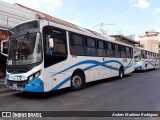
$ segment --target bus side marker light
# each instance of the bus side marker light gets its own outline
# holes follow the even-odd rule
[[[54,81],[57,81],[57,78],[53,78]]]

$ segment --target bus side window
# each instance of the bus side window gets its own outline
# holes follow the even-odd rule
[[[107,57],[114,57],[114,53],[113,48],[114,50],[113,45],[113,44],[109,42],[106,42],[107,52]]]
[[[126,58],[127,56],[126,47],[121,45],[120,45],[121,57],[122,58]]]
[[[105,43],[104,41],[98,40],[97,43],[97,48],[98,56],[101,57],[105,57],[106,56]]]
[[[84,37],[81,35],[73,33],[70,33],[70,37],[68,38],[70,38],[69,43],[70,41],[70,49],[71,55],[76,55],[85,56],[84,40]]]
[[[131,51],[131,48],[127,47],[126,48],[126,52],[127,58],[131,58],[131,53],[132,55]]]
[[[116,58],[120,58],[121,57],[120,52],[120,46],[117,44],[114,45],[115,50],[114,48],[114,54]]]
[[[98,56],[96,46],[96,40],[89,37],[87,37],[85,41],[86,43],[86,49],[85,49],[87,57],[88,56]]]
[[[130,58],[133,58],[133,48],[130,48]]]
[[[146,57],[146,52],[144,51],[142,51],[142,59],[143,61]]]

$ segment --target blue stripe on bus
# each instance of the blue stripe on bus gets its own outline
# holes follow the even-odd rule
[[[52,89],[51,91],[53,91],[57,90],[66,83],[71,80],[71,76],[67,78],[59,84]]]
[[[133,60],[131,59],[130,63],[125,67],[123,64],[118,61],[114,60],[108,61],[102,63],[97,61],[89,60],[78,63],[60,72],[52,76],[52,77],[56,75],[61,74],[61,73],[66,71],[70,69],[79,65],[91,63],[89,64],[96,64],[91,66],[90,66],[84,69],[83,68],[84,72],[98,66],[103,66],[103,67],[118,71],[119,71],[119,68],[115,68],[104,64],[109,63],[110,63],[114,62],[119,64],[124,67],[125,70],[129,69],[133,64]],[[73,76],[70,76],[64,80],[52,89],[51,91],[57,90],[61,87],[66,83],[71,80],[71,77]]]
[[[89,64],[96,64],[96,65],[100,63],[97,61],[91,60],[87,60],[85,61],[84,61],[77,63],[74,65],[63,70],[64,71],[58,72],[58,73],[51,76],[52,77],[53,77],[66,71],[80,65]]]
[[[136,66],[136,70],[142,70],[144,68],[142,66],[138,66],[137,68]]]
[[[88,64],[92,64],[94,65],[87,68],[84,69],[89,69],[90,67],[90,69],[98,66],[102,66],[106,68],[118,71],[120,69],[118,68],[117,68],[106,65],[105,64],[111,63],[115,62],[113,63],[117,63],[124,67],[124,71],[125,70],[131,67],[133,63],[132,58],[131,60],[127,67],[126,67],[120,62],[116,60],[106,61],[102,63],[94,60],[88,60],[77,63],[74,65],[65,69],[64,70],[53,75],[50,77],[53,77],[64,72],[66,72],[66,71],[71,69],[80,65]]]
[[[156,66],[156,62],[154,61],[145,61],[144,65],[145,64],[147,63],[150,64],[153,66]]]
[[[28,92],[44,92],[44,83],[40,78],[36,78],[36,79],[27,84],[26,83],[25,90]]]
[[[104,63],[99,63],[99,64],[91,66],[88,67],[83,69],[85,71],[86,71],[95,67],[100,66],[113,70],[118,71],[119,69],[108,65],[102,64]]]
[[[133,65],[133,59],[131,59],[131,60],[127,67],[125,67],[125,70],[129,68]]]
[[[155,67],[157,66],[155,61],[145,61],[144,66],[145,64],[149,65],[150,64]],[[143,66],[137,66],[136,69],[139,70],[143,70],[144,69]]]

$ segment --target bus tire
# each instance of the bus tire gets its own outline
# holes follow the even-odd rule
[[[77,91],[83,89],[85,86],[85,79],[82,73],[78,72],[77,72],[75,73],[74,73],[71,79],[71,88],[73,91]]]
[[[124,71],[122,67],[119,69],[119,78],[122,79],[124,78]]]

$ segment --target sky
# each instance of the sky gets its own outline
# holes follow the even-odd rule
[[[133,35],[144,35],[146,31],[150,31],[152,30],[160,32],[160,0],[3,0],[3,1],[11,3],[18,3],[36,10],[46,13],[50,15],[75,24],[85,28],[88,28],[93,30],[99,32],[101,27],[100,23],[104,23],[102,29],[106,31],[108,35],[118,34],[122,34],[126,36]]]

